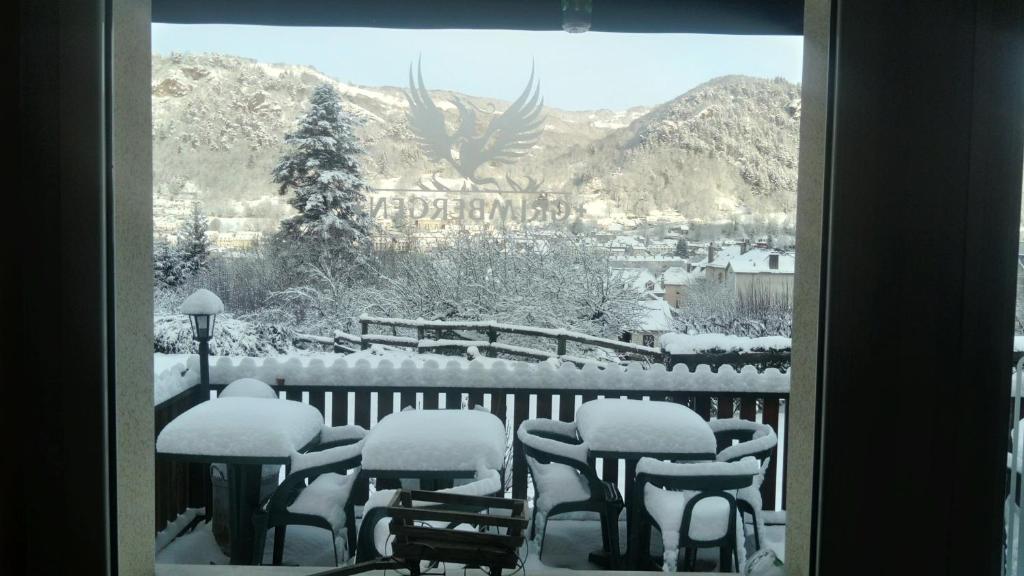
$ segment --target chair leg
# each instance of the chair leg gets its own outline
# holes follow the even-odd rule
[[[628,559],[629,564],[636,567],[640,570],[645,569],[650,555],[650,539],[652,530],[652,526],[646,522],[643,518],[638,515],[633,518],[634,527],[631,529],[636,531],[636,539],[632,546],[627,545],[627,553],[630,555]],[[627,538],[632,538],[631,534],[627,534]]]
[[[331,533],[331,537],[333,550],[333,556],[336,567],[340,564],[338,554],[337,540],[338,540],[332,529]]]
[[[355,554],[357,543],[357,538],[355,518],[354,505],[350,500],[346,508],[346,536],[347,540],[346,545],[347,548],[345,561],[347,560]]]
[[[530,530],[529,539],[534,540],[536,536],[536,523],[537,509],[535,504],[532,510],[532,515],[530,525]]]
[[[731,546],[723,544],[719,549],[719,572],[732,572],[733,570],[732,561],[733,555]]]
[[[286,526],[282,525],[275,528],[273,555],[273,565],[278,566],[283,563],[284,542],[286,534]]]
[[[620,566],[620,556],[618,526],[618,509],[610,506],[606,512],[607,517],[609,556],[609,568],[616,571]]]
[[[682,554],[682,559],[681,563],[677,558],[677,566],[673,567],[673,571],[680,571],[680,566],[682,571],[687,571],[687,572],[695,570],[696,550],[689,547],[686,547],[681,550]]]
[[[546,536],[547,524],[548,518],[545,518],[545,524],[544,528],[540,531],[538,547],[538,560],[539,562],[542,558],[544,543]]]
[[[264,513],[256,513],[253,518],[256,535],[256,538],[253,553],[253,565],[262,565],[266,541],[266,535],[268,528],[268,516]]]

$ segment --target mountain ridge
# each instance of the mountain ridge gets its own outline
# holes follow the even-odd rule
[[[483,175],[501,179],[535,177],[548,189],[575,193],[588,202],[600,202],[608,212],[638,215],[655,210],[675,210],[689,218],[717,219],[741,212],[791,215],[795,209],[796,156],[799,120],[799,86],[780,79],[727,76],[710,80],[661,105],[624,110],[567,111],[544,106],[545,128],[535,147],[514,165],[486,166]],[[266,63],[243,57],[207,53],[153,55],[154,186],[157,194],[172,194],[190,186],[208,206],[253,201],[277,194],[268,174],[283,150],[283,138],[303,111],[313,86],[330,81],[342,93],[343,107],[364,120],[359,133],[368,151],[363,166],[373,186],[415,189],[434,176],[459,179],[451,167],[434,165],[422,153],[406,121],[407,102],[403,88],[361,86],[338,81],[310,66]],[[432,89],[429,93],[453,130],[458,114],[452,99],[457,97],[478,108],[479,129],[511,102]]]

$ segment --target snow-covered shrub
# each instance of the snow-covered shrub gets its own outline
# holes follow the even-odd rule
[[[709,280],[700,279],[688,287],[684,305],[680,308],[674,323],[674,331],[689,334],[699,334],[714,333],[748,337],[779,336],[791,337],[792,333],[792,310],[788,306],[767,304],[742,306],[738,304],[735,295],[726,283],[720,283]]]
[[[213,337],[210,342],[211,354],[230,356],[267,356],[285,353],[293,349],[291,332],[277,326],[239,320],[228,314],[217,315]],[[190,323],[187,316],[180,314],[159,314],[154,316],[154,352],[169,354],[197,352],[197,345],[193,340]]]

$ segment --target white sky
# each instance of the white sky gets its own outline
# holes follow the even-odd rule
[[[178,25],[153,24],[153,52],[214,52],[254,58],[266,62],[311,65],[341,81],[370,86],[406,86],[410,64],[422,56],[424,80],[429,89],[447,89],[478,96],[513,100],[525,87],[531,64],[535,65],[547,106],[571,110],[606,109],[619,110],[639,105],[652,106],[671,99],[713,77],[730,74],[785,78],[795,83],[800,81],[802,58],[802,37],[657,34],[582,33],[478,30],[412,30],[349,28],[304,28],[210,25]]]

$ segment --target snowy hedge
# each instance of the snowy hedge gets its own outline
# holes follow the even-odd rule
[[[293,350],[292,342],[293,334],[289,331],[276,326],[238,320],[227,313],[216,316],[214,334],[210,344],[212,355],[257,356],[282,354]],[[197,345],[193,340],[190,322],[187,316],[180,314],[156,314],[154,318],[154,352],[166,354],[179,354],[196,353]]]
[[[723,334],[694,334],[668,333],[661,336],[660,343],[663,350],[672,355],[737,352],[743,353],[758,352],[789,352],[791,348],[791,339],[787,337],[777,336],[758,337],[754,338]]]

